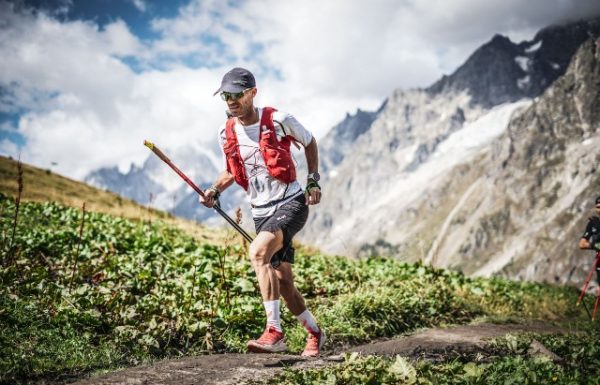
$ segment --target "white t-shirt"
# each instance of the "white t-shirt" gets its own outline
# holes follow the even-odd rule
[[[274,178],[269,174],[259,147],[259,127],[263,109],[258,107],[258,122],[248,126],[244,126],[236,118],[235,130],[237,137],[240,154],[244,162],[246,175],[249,183],[247,194],[249,202],[252,206],[261,206],[274,201],[280,201],[275,205],[263,208],[255,207],[251,208],[253,217],[264,217],[272,215],[279,206],[294,198],[302,191],[302,187],[297,180],[289,184],[284,183]],[[275,111],[272,116],[277,138],[281,140],[285,136],[291,136],[305,147],[312,141],[313,135],[307,130],[290,114],[280,111]],[[225,124],[219,129],[219,143],[222,151],[223,145],[226,141]],[[227,168],[225,155],[223,152],[223,161],[224,169]],[[297,163],[294,158],[294,166]]]

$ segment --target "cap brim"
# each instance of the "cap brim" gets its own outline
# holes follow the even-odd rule
[[[242,92],[248,88],[249,87],[245,87],[234,85],[223,85],[212,95],[214,96],[221,92],[237,93]]]

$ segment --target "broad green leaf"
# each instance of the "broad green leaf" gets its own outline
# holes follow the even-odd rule
[[[405,358],[400,356],[396,356],[394,363],[388,368],[389,372],[394,374],[403,381],[404,384],[414,384],[417,378],[417,374],[415,369]]]
[[[465,373],[465,377],[475,378],[479,378],[483,373],[484,372],[484,368],[477,365],[477,364],[471,362],[466,364],[463,368],[463,369]]]

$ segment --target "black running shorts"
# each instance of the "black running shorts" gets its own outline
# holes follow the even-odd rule
[[[282,262],[294,263],[294,249],[292,246],[292,240],[295,234],[301,230],[307,221],[309,209],[306,203],[304,194],[299,194],[297,197],[279,207],[272,216],[254,218],[255,226],[257,235],[261,231],[265,231],[274,233],[281,229],[283,233],[283,247],[279,251],[275,253],[271,259],[271,263],[273,267],[277,267]]]

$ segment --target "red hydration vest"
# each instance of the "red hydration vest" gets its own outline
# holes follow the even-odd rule
[[[273,113],[276,109],[269,107],[264,107],[262,113],[259,126],[259,147],[269,173],[274,178],[282,182],[287,184],[296,180],[296,170],[291,156],[290,145],[292,140],[287,135],[279,141],[277,137],[272,117]],[[234,176],[235,181],[247,191],[249,186],[244,164],[241,156],[235,131],[235,118],[229,118],[226,123],[226,140],[223,147],[227,162],[227,171]]]

